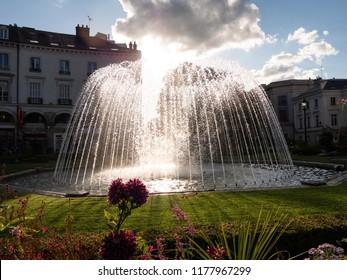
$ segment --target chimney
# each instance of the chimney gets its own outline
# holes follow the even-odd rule
[[[88,37],[90,36],[89,33],[90,30],[88,26],[86,25],[87,26],[81,25],[83,26],[77,25],[76,28],[76,36],[81,37]]]

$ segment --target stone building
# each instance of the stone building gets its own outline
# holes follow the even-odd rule
[[[0,149],[5,150],[21,150],[27,152],[36,153],[57,152],[60,144],[75,101],[88,77],[95,70],[113,63],[119,63],[125,61],[134,61],[141,58],[141,53],[137,48],[136,43],[127,44],[117,44],[109,40],[107,35],[98,33],[94,36],[90,36],[89,26],[76,26],[76,33],[72,35],[37,30],[29,27],[19,27],[15,25],[0,25]]]
[[[274,82],[264,86],[264,88],[272,104],[280,123],[285,137],[288,142],[291,142],[295,140],[297,135],[297,132],[294,125],[295,121],[293,101],[293,98],[295,98],[305,91],[309,90],[312,85],[311,80],[299,80],[293,79],[291,80],[286,80]]]
[[[318,78],[313,83],[310,89],[293,98],[294,124],[294,128],[296,132],[296,139],[305,140],[305,125],[306,127],[306,138],[307,144],[312,145],[318,144],[321,135],[325,132],[333,133],[334,141],[338,141],[341,128],[347,128],[347,110],[343,110],[340,100],[347,98],[347,79],[324,79]],[[302,102],[304,100],[306,104],[306,109],[304,110]]]
[[[303,141],[306,139],[308,145],[313,145],[318,144],[320,136],[325,132],[331,132],[337,140],[341,128],[347,127],[347,110],[343,110],[340,100],[347,98],[347,79],[323,79],[319,77],[317,79],[297,80],[289,80],[274,82],[269,84],[264,87],[271,101],[277,115],[285,136],[288,142]],[[304,99],[306,102],[306,109],[303,108],[302,103]]]

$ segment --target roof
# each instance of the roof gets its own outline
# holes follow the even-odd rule
[[[8,41],[12,42],[39,46],[59,48],[81,50],[106,51],[114,51],[141,54],[139,50],[132,48],[127,48],[125,44],[117,44],[108,40],[106,35],[106,39],[98,33],[97,36],[89,36],[89,28],[82,26],[76,26],[76,35],[67,34],[38,30],[28,27],[19,27],[16,25],[0,25],[0,26],[7,27],[9,31],[8,40],[4,39],[0,39],[0,41]],[[78,30],[83,31],[78,36]]]
[[[347,79],[329,79],[324,82],[326,82],[323,88],[321,89],[326,90],[342,90],[346,88],[347,88]]]

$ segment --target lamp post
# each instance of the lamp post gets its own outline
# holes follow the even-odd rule
[[[308,103],[304,97],[302,100],[302,103],[301,103],[304,114],[304,132],[305,142],[305,146],[307,146],[307,132],[306,117],[306,112],[308,104]]]

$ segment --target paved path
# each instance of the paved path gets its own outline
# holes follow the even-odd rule
[[[347,171],[344,171],[335,178],[327,182],[327,185],[332,186],[338,185],[339,184],[346,180],[347,180]]]

